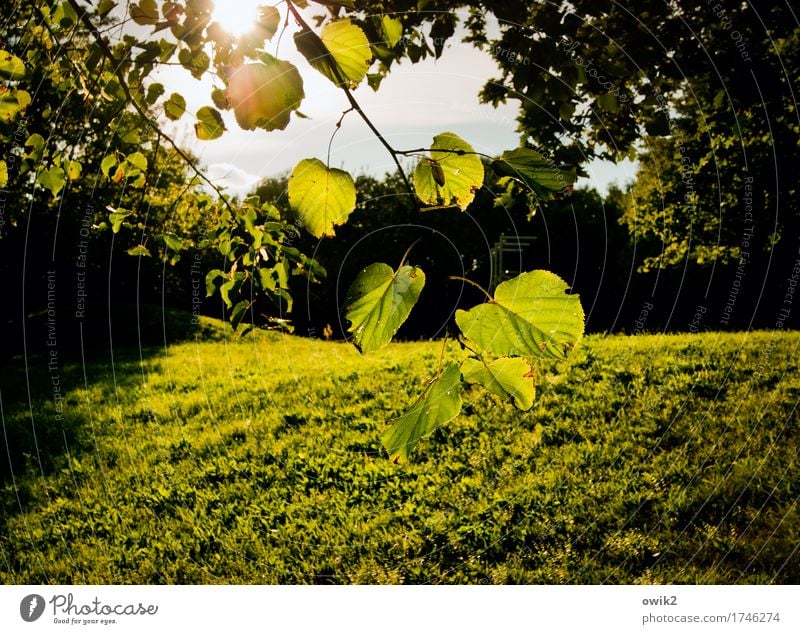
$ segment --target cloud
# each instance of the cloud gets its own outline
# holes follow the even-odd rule
[[[226,192],[236,196],[242,197],[253,191],[260,178],[230,163],[215,163],[208,166],[207,171],[209,177],[212,182],[219,187],[224,188]]]

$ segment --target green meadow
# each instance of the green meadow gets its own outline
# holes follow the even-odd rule
[[[4,444],[13,468],[2,473],[0,580],[4,583],[267,583],[689,583],[800,583],[800,495],[799,334],[769,333],[588,337],[567,363],[541,368],[534,408],[523,413],[476,387],[465,389],[463,414],[422,441],[406,465],[389,462],[380,440],[382,431],[411,404],[441,362],[442,342],[398,343],[364,357],[350,345],[268,333],[232,340],[219,328],[216,337],[152,348],[122,350],[62,366],[63,414],[59,420],[44,358],[10,365],[0,379]],[[444,356],[459,358],[465,354],[451,341]]]

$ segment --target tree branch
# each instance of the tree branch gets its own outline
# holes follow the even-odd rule
[[[357,101],[348,87],[346,81],[341,75],[338,67],[335,61],[332,62],[331,68],[341,88],[345,94],[353,110],[355,110],[380,142],[384,146],[391,156],[406,188],[411,195],[416,205],[417,205],[415,194],[413,189],[401,164],[398,157],[402,153],[397,151],[385,138],[366,114]],[[310,32],[315,33],[307,23],[294,5],[292,0],[286,0],[286,5],[300,27]]]
[[[192,159],[178,144],[173,138],[163,131],[157,123],[151,119],[148,113],[136,100],[121,69],[121,64],[116,58],[108,44],[89,17],[88,11],[80,6],[76,0],[67,0],[70,5],[80,17],[81,21],[89,31],[105,57],[109,62],[127,100],[150,128],[161,138],[165,139],[172,147],[180,158],[187,164],[197,177],[213,189],[233,215],[234,211],[221,189],[216,185],[197,167]]]

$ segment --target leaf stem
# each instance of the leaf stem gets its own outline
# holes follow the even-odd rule
[[[125,76],[122,71],[122,66],[113,53],[105,40],[89,17],[88,11],[80,6],[76,0],[66,0],[77,13],[81,21],[89,31],[103,54],[108,60],[127,100],[150,128],[161,138],[163,138],[170,144],[177,154],[192,171],[218,195],[231,214],[235,213],[229,202],[220,188],[211,181],[196,165],[192,159],[178,144],[173,138],[163,131],[157,123],[151,119],[149,115],[133,96]]]
[[[338,132],[341,128],[344,119],[346,115],[354,110],[352,107],[350,107],[342,112],[340,117],[335,126],[335,129],[330,138],[327,150],[326,163],[327,167],[330,168],[330,156],[332,145],[334,138]]]
[[[494,299],[488,291],[487,291],[481,286],[475,282],[466,278],[459,276],[449,276],[448,279],[453,280],[465,282],[475,287],[485,294],[488,299],[490,303],[494,303]]]
[[[423,238],[419,238],[409,246],[403,256],[397,268],[398,272],[402,268],[406,261],[409,255],[412,250]]]
[[[437,368],[436,376],[437,380],[441,375],[444,356],[449,333],[445,329],[445,335],[443,341]]]
[[[347,85],[347,81],[343,78],[335,61],[331,65],[331,69],[350,104],[352,109],[356,111],[372,132],[389,153],[397,168],[405,187],[411,196],[415,206],[418,206],[414,192],[409,180],[397,156],[405,154],[396,150],[385,138],[375,125],[365,113]],[[297,9],[291,0],[286,0],[286,5],[300,27],[313,33],[313,31]]]

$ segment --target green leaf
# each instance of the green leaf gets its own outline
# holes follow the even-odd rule
[[[151,255],[150,251],[143,245],[140,244],[127,250],[128,255],[134,256],[145,257],[150,257]]]
[[[405,265],[394,271],[389,265],[382,263],[373,263],[361,271],[347,293],[346,317],[350,322],[349,332],[353,334],[355,344],[361,352],[367,353],[378,349],[389,343],[400,327],[406,320],[419,298],[425,283],[425,276],[422,270],[413,266]]]
[[[107,155],[102,159],[101,164],[101,171],[106,178],[109,178],[110,170],[117,165],[117,158],[113,155]]]
[[[165,102],[164,107],[165,114],[169,119],[174,121],[180,119],[186,110],[186,102],[184,97],[178,93],[172,93],[167,101]]]
[[[290,205],[305,228],[315,237],[334,236],[334,226],[344,224],[355,207],[356,201],[356,192],[353,178],[346,172],[337,168],[330,169],[318,159],[303,159],[294,169],[288,183],[288,196]]]
[[[271,40],[279,28],[281,17],[278,9],[273,6],[259,6],[258,11],[257,27],[265,40]]]
[[[234,329],[235,329],[246,315],[246,311],[250,306],[250,302],[247,300],[242,300],[235,305],[231,311],[229,318],[230,322]]]
[[[8,181],[8,171],[6,162],[4,160],[0,160],[0,189],[4,189],[7,185]]]
[[[109,215],[109,220],[111,223],[113,233],[118,233],[125,219],[133,213],[131,211],[119,208],[116,209],[109,207],[110,212]]]
[[[116,1],[115,3],[114,0],[101,0],[98,6],[97,11],[98,15],[102,17],[106,16],[116,5]]]
[[[573,185],[577,177],[575,168],[567,169],[561,168],[538,152],[528,148],[521,147],[505,152],[492,162],[492,168],[499,176],[510,176],[522,182],[532,189],[539,197],[546,199],[552,196],[552,192],[557,192]]]
[[[207,297],[211,297],[216,290],[216,280],[220,278],[225,279],[225,274],[222,270],[216,269],[211,269],[206,276],[206,285]]]
[[[37,179],[38,184],[47,189],[56,197],[66,183],[66,176],[64,171],[61,167],[53,166],[47,170],[40,173]]]
[[[184,245],[183,241],[179,238],[175,236],[168,234],[161,234],[160,238],[161,237],[167,249],[177,252],[184,250]]]
[[[213,140],[219,138],[225,130],[224,123],[220,114],[216,109],[208,106],[204,106],[197,111],[196,116],[198,120],[195,124],[195,128],[196,136],[201,140]]]
[[[81,175],[82,167],[81,163],[74,161],[65,161],[66,173],[69,180],[74,181],[78,179]]]
[[[157,4],[155,0],[142,0],[137,4],[131,5],[130,10],[131,17],[138,25],[153,25],[158,22],[159,16]]]
[[[146,97],[146,101],[149,105],[153,105],[164,93],[165,89],[163,85],[159,83],[153,83],[148,86],[147,91]]]
[[[249,130],[260,128],[268,130],[285,129],[290,120],[291,112],[297,109],[304,98],[303,81],[295,66],[288,62],[274,58],[265,53],[261,55],[262,63],[243,64],[233,72],[228,83],[227,99],[234,110],[237,122],[241,128]]]
[[[240,285],[240,280],[234,278],[222,284],[220,288],[220,295],[223,300],[228,308],[233,308],[233,301],[230,296],[231,291],[235,293]]]
[[[39,133],[34,133],[29,136],[24,143],[24,147],[27,155],[35,160],[40,160],[45,143],[44,139]]]
[[[304,29],[295,34],[295,43],[298,49],[310,63],[315,68],[338,86],[344,85],[355,87],[365,76],[372,59],[372,53],[368,39],[361,28],[353,24],[346,18],[327,24],[318,36],[312,30]]]
[[[470,145],[454,133],[446,132],[435,136],[430,152],[430,158],[423,158],[416,167],[414,174],[414,186],[417,196],[426,204],[437,206],[447,206],[455,204],[462,210],[466,209],[483,183],[484,175],[483,164]]]
[[[212,101],[217,108],[222,110],[226,110],[230,108],[230,103],[229,103],[226,91],[219,88],[214,88],[211,93],[211,97]]]
[[[528,360],[518,357],[502,357],[487,364],[482,360],[471,358],[466,359],[460,368],[465,381],[469,383],[481,385],[490,392],[504,399],[513,398],[515,406],[520,409],[526,411],[531,408],[535,397],[535,387],[532,368]]]
[[[4,50],[0,50],[0,79],[4,80],[13,81],[22,80],[25,76],[25,66],[22,60],[18,57]]]
[[[148,163],[146,157],[140,152],[135,152],[128,155],[125,160],[128,163],[135,168],[143,172],[147,171]]]
[[[545,357],[563,358],[581,339],[584,329],[584,313],[578,296],[566,294],[567,284],[558,276],[547,271],[535,270],[521,275],[498,285],[493,300],[466,311],[460,310],[456,311],[456,322],[462,333],[485,352],[504,356]]]
[[[0,122],[8,123],[15,119],[24,106],[19,100],[19,93],[23,93],[25,91],[9,90],[0,90]]]
[[[386,15],[381,18],[381,30],[386,44],[391,47],[396,46],[402,38],[403,28],[402,22],[399,20]]]
[[[383,435],[383,443],[393,461],[403,462],[408,460],[409,454],[421,438],[431,433],[438,427],[447,423],[456,417],[461,409],[460,383],[461,375],[457,364],[450,364],[438,378],[431,382],[425,391],[406,413],[401,416]]]

